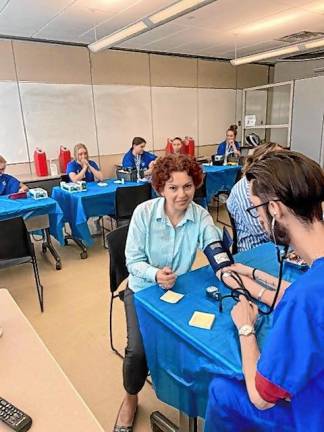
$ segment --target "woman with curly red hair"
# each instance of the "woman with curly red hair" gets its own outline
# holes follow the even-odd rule
[[[211,216],[204,208],[193,202],[195,190],[201,185],[203,178],[202,170],[196,161],[186,155],[169,155],[156,160],[152,173],[152,184],[155,190],[159,193],[160,197],[144,202],[137,207],[133,215],[129,229],[126,247],[126,262],[129,272],[128,286],[125,292],[124,300],[127,323],[127,333],[128,339],[123,367],[123,378],[126,394],[120,409],[114,430],[116,432],[131,431],[138,401],[138,395],[144,384],[148,372],[143,344],[133,300],[133,293],[157,283],[165,290],[172,289],[178,276],[191,270],[198,248],[203,249],[209,244],[222,238],[220,231],[214,224]]]

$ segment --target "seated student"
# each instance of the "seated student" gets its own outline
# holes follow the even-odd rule
[[[291,245],[294,249],[309,265],[310,269],[287,288],[283,294],[274,312],[272,328],[266,338],[261,354],[254,332],[254,326],[258,313],[257,307],[249,302],[242,296],[231,312],[233,322],[238,331],[242,358],[242,366],[245,382],[229,378],[217,377],[211,382],[206,418],[206,432],[245,431],[261,431],[322,432],[324,423],[324,287],[323,283],[324,267],[324,228],[321,204],[324,200],[324,173],[318,164],[305,156],[295,152],[285,151],[274,153],[270,153],[256,163],[247,171],[246,176],[251,186],[251,199],[253,206],[248,211],[257,213],[264,228],[274,242],[281,245]],[[243,265],[235,264],[223,271],[235,271],[239,273],[246,287],[252,295],[259,298],[266,303],[272,302],[274,292],[256,289],[253,275],[257,281],[265,278],[257,271]],[[231,275],[227,274],[226,282],[232,279]]]
[[[125,292],[124,301],[127,324],[127,345],[123,368],[123,378],[126,394],[118,414],[114,432],[131,431],[138,401],[138,394],[144,385],[148,372],[142,340],[134,304],[133,293],[157,283],[165,290],[171,289],[175,284],[178,276],[190,271],[195,258],[197,248],[203,249],[209,244],[221,238],[221,234],[207,211],[193,202],[195,189],[200,186],[203,178],[202,170],[196,161],[186,155],[169,155],[157,159],[152,172],[152,185],[161,197],[144,202],[137,207],[133,215],[129,229],[126,247],[126,261],[129,272],[128,286]]]
[[[80,143],[75,145],[74,150],[74,160],[70,161],[67,166],[66,172],[69,176],[70,180],[73,182],[84,180],[87,182],[99,181],[103,181],[103,175],[100,169],[95,161],[89,159],[87,147],[84,144]]]
[[[138,170],[143,169],[149,171],[152,169],[155,159],[158,157],[152,153],[148,152],[144,150],[145,148],[146,142],[143,138],[139,137],[134,137],[132,141],[132,145],[130,149],[124,156],[122,162],[122,166],[125,168],[135,168]]]
[[[223,155],[225,158],[230,155],[240,156],[240,146],[239,142],[236,141],[237,131],[237,127],[236,125],[232,125],[227,129],[226,134],[226,140],[219,144],[218,148],[217,149],[217,155]]]
[[[239,252],[250,249],[269,240],[266,234],[261,226],[258,218],[254,218],[245,210],[252,205],[248,196],[250,195],[248,181],[244,175],[233,187],[226,203],[229,212],[234,220],[237,233],[237,247]],[[266,154],[270,152],[284,150],[281,146],[271,142],[269,143],[261,144],[253,151],[252,155],[248,156],[242,171],[243,174],[251,168],[255,162],[261,159]]]
[[[185,145],[185,144],[180,137],[174,137],[171,142],[171,146],[168,148],[167,146],[166,153],[167,154],[186,154]]]
[[[28,187],[24,184],[14,177],[10,175],[5,173],[6,165],[6,161],[4,157],[0,155],[0,195],[7,195],[18,192],[26,192],[28,191]]]

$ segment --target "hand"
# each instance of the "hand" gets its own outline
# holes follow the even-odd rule
[[[232,319],[234,323],[238,330],[242,326],[247,324],[253,326],[256,321],[258,313],[258,307],[253,303],[248,301],[242,294],[239,298],[239,302],[233,307],[231,313]]]
[[[171,289],[174,285],[177,277],[175,273],[168,267],[164,267],[157,272],[156,276],[156,280],[159,285],[164,289]]]
[[[81,159],[81,162],[80,160],[82,167],[83,168],[87,168],[89,167],[89,163],[87,159]]]
[[[230,271],[238,273],[239,275],[246,276],[252,279],[252,274],[253,268],[239,263],[235,263],[228,267],[223,268],[221,271],[224,272],[230,272]]]

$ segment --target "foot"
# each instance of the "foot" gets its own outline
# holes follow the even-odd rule
[[[137,407],[138,402],[138,398],[137,395],[131,395],[127,394],[124,399],[121,406],[116,422],[116,425],[121,426],[132,426]]]

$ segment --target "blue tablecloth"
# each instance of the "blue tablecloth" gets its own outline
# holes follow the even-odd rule
[[[50,233],[63,245],[64,244],[63,231],[63,213],[57,202],[51,198],[47,198],[36,200],[32,198],[14,200],[10,199],[6,196],[0,196],[0,220],[4,220],[16,217],[23,217],[25,220],[36,216],[45,215],[49,216]]]
[[[215,166],[203,165],[203,170],[206,175],[206,195],[208,204],[211,201],[213,196],[221,191],[230,191],[234,184],[238,173],[241,169],[241,166]]]
[[[184,298],[177,304],[172,305],[159,300],[164,291],[156,285],[135,294],[135,302],[148,363],[156,393],[159,399],[193,417],[199,416],[204,417],[206,408],[209,382],[216,375],[220,375],[242,379],[241,361],[238,336],[230,315],[234,300],[230,299],[224,300],[224,313],[218,313],[218,303],[206,297],[205,290],[208,286],[215,285],[219,287],[223,293],[229,291],[215,276],[208,265],[178,278],[174,291],[185,294]],[[235,260],[277,275],[278,267],[275,250],[273,243],[267,243],[251,251],[243,252],[237,255]],[[194,311],[208,312],[217,315],[212,330],[200,329],[187,325]],[[261,349],[267,333],[271,324],[271,316],[258,319],[257,326],[257,338]],[[301,272],[290,266],[285,264],[284,271],[284,279],[293,281]]]
[[[52,196],[59,204],[63,211],[64,217],[64,221],[69,223],[73,237],[77,238],[83,241],[87,246],[91,246],[93,242],[88,226],[87,221],[90,217],[110,215],[115,215],[115,191],[119,187],[137,186],[142,183],[130,182],[126,182],[123,184],[114,183],[114,179],[104,180],[109,185],[105,186],[100,186],[96,183],[87,183],[87,191],[70,193],[63,190],[59,187],[53,187]]]

